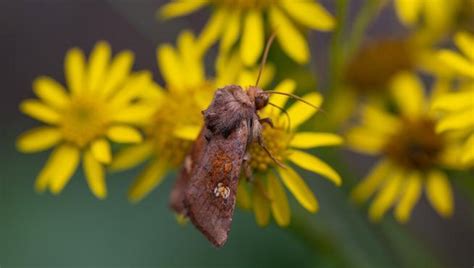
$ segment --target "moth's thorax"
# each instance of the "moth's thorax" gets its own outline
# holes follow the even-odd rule
[[[247,91],[247,93],[250,99],[255,105],[255,110],[259,110],[265,107],[268,103],[269,98],[269,94],[267,93],[263,90],[259,88],[254,86],[250,86]]]

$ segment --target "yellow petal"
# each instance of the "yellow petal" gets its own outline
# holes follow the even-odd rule
[[[177,137],[181,139],[193,141],[194,140],[198,137],[199,133],[201,130],[201,126],[191,125],[182,125],[184,126],[179,126],[175,129],[173,133],[175,137]]]
[[[118,126],[113,126],[108,129],[106,135],[113,141],[119,143],[137,143],[142,141],[142,136],[140,132],[136,129],[135,128],[123,125],[116,125]]]
[[[142,99],[143,97],[146,101],[147,99],[146,103],[152,103],[156,105],[158,105],[163,101],[165,94],[165,90],[159,85],[153,82],[146,87],[142,93]],[[145,101],[141,103],[145,103]]]
[[[52,162],[50,167],[51,169],[50,174],[49,185],[50,191],[54,194],[59,194],[71,178],[75,171],[79,163],[80,157],[80,153],[79,149],[73,146],[64,144],[60,146],[52,153],[51,160]]]
[[[147,142],[140,144],[136,145],[132,145],[121,150],[115,155],[110,166],[109,165],[110,170],[115,171],[120,171],[124,170],[129,169],[136,166],[144,161],[149,158],[153,151],[153,147],[152,142]]]
[[[106,198],[107,194],[107,190],[105,180],[104,170],[102,166],[96,159],[92,152],[85,152],[83,162],[83,167],[86,180],[91,191],[97,198],[102,199]]]
[[[259,10],[255,10],[251,9],[247,13],[244,19],[242,37],[240,49],[240,53],[242,60],[245,65],[250,66],[254,65],[262,53],[264,44],[264,30],[261,12]]]
[[[220,49],[215,65],[216,73],[215,84],[216,88],[220,88],[227,85],[232,81],[235,81],[242,69],[242,64],[239,53],[224,53]]]
[[[380,154],[387,142],[388,137],[382,134],[377,133],[367,128],[358,126],[360,127],[355,127],[349,130],[346,134],[346,143],[351,150],[357,151],[365,154],[376,155]]]
[[[238,73],[239,73],[236,84],[241,86],[244,87],[250,86],[254,86],[257,81],[256,80],[258,76],[258,70],[259,69],[255,68],[253,69],[239,70]],[[274,65],[270,64],[266,64],[263,69],[259,82],[258,87],[263,88],[270,83],[273,79],[275,72],[275,70]]]
[[[30,130],[20,135],[16,142],[16,146],[19,151],[25,153],[32,153],[42,151],[50,148],[55,145],[59,143],[61,139],[61,132],[57,128],[49,127],[39,127]]]
[[[397,199],[400,193],[400,188],[403,178],[403,174],[399,171],[395,171],[394,174],[387,179],[385,185],[383,185],[381,190],[378,193],[374,200],[369,209],[369,218],[373,221],[379,221],[390,207],[392,206]]]
[[[28,99],[30,100],[25,100],[21,102],[20,107],[21,112],[33,118],[45,123],[50,124],[56,124],[60,121],[60,117],[59,113],[43,103],[39,101]]]
[[[376,165],[368,175],[352,190],[351,195],[351,199],[358,203],[366,202],[379,187],[388,174],[391,168],[390,163],[386,160],[382,160],[376,164]]]
[[[447,94],[443,94],[437,97],[432,103],[431,108],[435,110],[452,111],[458,111],[469,107],[474,105],[474,90],[464,90],[466,91],[455,92],[451,92]]]
[[[269,204],[270,202],[263,191],[264,191],[263,184],[263,185],[259,187],[255,186],[254,188],[253,195],[253,206],[255,217],[257,224],[261,227],[268,225],[270,217],[270,208]],[[257,181],[256,184],[258,183]]]
[[[91,151],[92,155],[95,159],[101,163],[107,164],[111,162],[111,158],[112,158],[111,154],[111,150],[109,142],[105,139],[103,137],[92,142],[91,147]]]
[[[65,60],[65,75],[67,84],[70,90],[73,94],[77,94],[84,90],[86,85],[85,82],[85,58],[84,54],[81,49],[76,48],[72,48],[67,52]]]
[[[199,53],[194,36],[190,31],[184,31],[179,35],[178,42],[178,47],[182,62],[182,73],[186,74],[185,84],[189,87],[197,87],[202,85],[205,81],[205,76],[204,65],[200,54]]]
[[[244,209],[248,209],[252,208],[252,201],[251,196],[248,189],[247,184],[248,183],[243,180],[239,180],[239,182],[237,190],[237,203],[240,208]]]
[[[305,103],[301,102],[295,102],[287,111],[287,112],[291,120],[291,129],[295,129],[307,120],[317,112],[317,109],[314,108]],[[302,98],[307,102],[308,102],[317,107],[321,107],[320,106],[322,102],[322,96],[318,93],[315,92],[307,94]]]
[[[402,187],[403,188],[400,200],[397,205],[395,211],[395,217],[397,221],[403,223],[407,222],[410,218],[411,213],[415,205],[419,199],[421,195],[422,189],[422,178],[420,173],[415,171],[410,174],[405,183]]]
[[[49,157],[45,165],[41,170],[36,178],[35,183],[35,191],[42,193],[46,190],[49,184],[50,180],[50,175],[52,170],[51,167],[53,163],[53,159],[54,154],[52,152]]]
[[[474,60],[474,37],[473,35],[468,33],[469,32],[459,32],[455,35],[454,40],[456,44],[459,48],[471,61],[472,63]]]
[[[471,108],[469,108],[462,111],[452,113],[443,117],[438,123],[436,127],[436,131],[440,133],[449,130],[457,130],[468,129],[474,127],[474,106]]]
[[[112,121],[120,123],[138,125],[143,125],[149,122],[151,117],[156,111],[157,108],[156,105],[146,104],[133,104],[129,106],[120,109],[112,115]]]
[[[101,90],[101,95],[107,97],[120,88],[120,86],[125,80],[128,76],[132,67],[134,59],[134,54],[130,51],[122,51],[114,57],[107,73],[104,79],[103,86]]]
[[[398,16],[402,22],[406,25],[411,26],[415,24],[418,20],[419,15],[424,1],[422,0],[395,0],[395,6]]]
[[[256,78],[256,77],[253,72],[252,72],[249,70],[243,70],[245,71],[241,71],[239,75],[237,80],[237,84],[242,86],[243,87],[247,87],[255,84]]]
[[[423,9],[423,14],[425,21],[427,27],[431,30],[433,35],[444,33],[449,30],[450,24],[454,23],[454,19],[456,16],[453,11],[456,4],[451,1],[439,0],[430,0],[425,2]]]
[[[289,79],[285,79],[277,85],[274,89],[274,91],[279,92],[286,93],[290,94],[293,93],[296,88],[296,82],[293,80]],[[285,95],[276,94],[272,94],[270,98],[270,102],[276,106],[280,107],[280,108],[284,109],[289,97]],[[275,109],[273,110],[275,115],[279,115],[281,111],[279,109]],[[268,107],[273,109],[270,105]]]
[[[142,95],[146,88],[148,88],[150,83],[152,83],[151,78],[152,80],[152,74],[148,71],[141,71],[131,75],[127,80],[121,89],[117,91],[115,95],[113,95],[110,101],[110,106],[115,108],[119,110],[131,104],[134,100]]]
[[[214,11],[200,35],[198,40],[198,44],[201,54],[214,44],[221,35],[223,31],[225,23],[228,18],[229,14],[228,10],[224,8],[219,8]]]
[[[400,120],[396,117],[378,108],[376,108],[372,105],[365,105],[362,110],[362,120],[365,126],[377,135],[382,135],[392,134],[398,131],[400,124]]]
[[[425,104],[423,86],[421,81],[415,74],[404,72],[397,75],[391,83],[391,92],[393,96],[398,107],[404,115],[411,118],[415,117],[419,117],[425,110]]]
[[[42,76],[35,79],[33,83],[33,89],[35,93],[44,103],[57,109],[61,109],[69,102],[69,98],[63,86],[53,79],[46,76]]]
[[[326,163],[316,157],[302,151],[296,150],[290,150],[289,153],[289,159],[298,166],[302,168],[321,175],[325,177],[334,183],[338,186],[340,186],[342,182],[341,178],[337,172]]]
[[[241,16],[240,9],[236,9],[229,15],[226,27],[226,29],[223,33],[223,35],[221,41],[220,48],[222,53],[227,53],[230,49],[235,43],[239,37],[240,29],[240,18]]]
[[[131,202],[136,203],[140,201],[150,192],[160,184],[164,178],[166,171],[166,165],[165,161],[156,160],[148,165],[139,175],[135,180],[131,186],[128,192],[128,197]]]
[[[205,0],[191,1],[183,1],[177,0],[179,1],[173,1],[165,5],[159,9],[159,14],[162,18],[167,19],[175,17],[183,16],[198,10],[199,9],[208,4],[209,1]]]
[[[448,217],[452,215],[453,211],[453,196],[450,184],[447,177],[442,171],[437,170],[433,170],[428,174],[428,178],[426,186],[426,191],[427,197],[429,201],[438,214],[444,217]]]
[[[178,55],[175,50],[171,45],[166,44],[158,47],[157,51],[157,55],[158,65],[168,88],[176,88],[180,89],[180,88],[184,87],[184,82],[183,78],[185,74],[182,72],[183,70],[182,64]]]
[[[449,50],[441,50],[438,54],[439,59],[443,62],[449,67],[460,74],[472,78],[474,78],[474,72],[473,63],[464,58],[458,53],[453,52]]]
[[[462,154],[463,148],[460,143],[451,141],[447,141],[447,144],[449,144],[449,146],[445,146],[442,151],[438,153],[437,162],[441,164],[443,167],[456,170],[462,170],[466,169],[466,165],[465,167],[460,160],[460,158]]]
[[[308,62],[309,58],[309,49],[305,38],[287,17],[279,9],[275,7],[271,7],[270,10],[269,17],[272,28],[278,31],[276,37],[281,47],[286,54],[291,58],[300,64],[304,64]]]
[[[271,208],[272,214],[275,220],[278,225],[283,227],[288,226],[290,222],[291,214],[289,205],[287,197],[284,189],[280,181],[272,174],[268,174],[268,193],[271,200]]]
[[[98,89],[100,83],[102,83],[107,70],[111,55],[111,49],[108,43],[104,41],[99,41],[95,46],[90,56],[88,70],[87,75],[87,79],[88,83],[87,90],[94,92]]]
[[[282,6],[294,20],[310,28],[319,30],[328,31],[333,29],[335,25],[335,21],[333,17],[318,3],[306,1],[284,0],[279,2]]]
[[[339,145],[343,143],[343,138],[338,135],[330,133],[303,132],[297,132],[294,136],[290,142],[290,146],[292,147],[305,149],[318,147],[327,146]]]
[[[474,161],[474,133],[470,135],[465,143],[464,148],[461,155],[461,162],[462,164],[466,164],[470,163]]]
[[[310,189],[306,184],[302,178],[292,169],[289,167],[285,169],[279,167],[278,171],[284,184],[290,191],[295,197],[300,204],[306,209],[311,212],[315,212],[319,209],[319,205],[314,195]]]

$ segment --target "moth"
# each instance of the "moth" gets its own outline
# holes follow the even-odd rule
[[[255,86],[250,86],[246,91],[240,85],[229,85],[217,90],[209,107],[203,111],[204,125],[186,157],[170,196],[170,206],[176,212],[189,218],[196,228],[200,230],[215,247],[222,247],[227,240],[231,225],[236,199],[237,186],[241,171],[244,170],[246,177],[252,177],[248,160],[247,149],[251,143],[256,142],[268,153],[276,163],[282,166],[271,154],[265,146],[262,136],[262,124],[266,123],[273,127],[270,118],[259,118],[258,111],[269,105],[269,95],[274,93],[289,95],[285,93],[262,90],[257,86],[267,57],[269,48],[275,36],[274,33],[267,43]],[[301,99],[290,94],[293,98]]]

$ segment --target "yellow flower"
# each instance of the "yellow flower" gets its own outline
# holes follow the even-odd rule
[[[220,55],[226,54],[236,43],[240,36],[240,56],[245,65],[250,66],[254,65],[262,54],[265,40],[265,18],[268,18],[269,28],[277,31],[277,39],[284,52],[295,61],[302,64],[309,61],[309,49],[304,35],[300,29],[301,26],[318,30],[328,31],[333,29],[335,22],[331,15],[318,3],[314,1],[273,0],[175,0],[162,7],[160,13],[162,17],[167,18],[182,16],[193,12],[205,6],[213,6],[214,10],[200,37],[200,46],[205,50],[220,39]]]
[[[449,68],[455,72],[456,81],[452,87],[456,86],[458,90],[442,94],[438,94],[431,107],[435,110],[441,111],[443,115],[439,121],[436,128],[437,132],[456,132],[460,133],[460,137],[464,142],[464,147],[460,157],[461,164],[474,164],[474,82],[474,35],[463,32],[456,34],[454,40],[457,46],[464,55],[448,50],[441,50],[438,55],[441,61]]]
[[[359,202],[363,202],[370,198],[376,191],[377,193],[369,209],[369,217],[375,221],[380,220],[386,212],[393,206],[395,207],[395,218],[400,222],[405,222],[409,220],[413,208],[419,199],[424,185],[428,199],[433,207],[441,216],[446,217],[451,215],[453,211],[453,200],[451,187],[447,177],[441,168],[460,168],[454,157],[459,151],[459,146],[451,137],[435,132],[436,117],[429,111],[429,103],[426,99],[421,81],[413,74],[407,72],[397,75],[391,84],[391,91],[396,107],[400,112],[396,115],[368,105],[362,110],[362,120],[361,124],[350,129],[347,134],[347,142],[349,147],[354,150],[363,153],[382,157],[367,177],[355,187],[352,193],[353,199]]]
[[[403,24],[410,27],[420,24],[435,36],[438,36],[444,33],[450,29],[456,21],[456,16],[459,11],[459,8],[462,1],[458,0],[394,0],[396,13]]]
[[[83,51],[77,48],[70,49],[67,53],[65,60],[65,75],[68,91],[59,83],[50,77],[44,76],[38,77],[33,84],[33,90],[39,99],[29,99],[22,102],[19,109],[27,115],[46,124],[30,130],[20,136],[17,141],[17,147],[20,152],[33,153],[55,147],[46,164],[39,174],[36,181],[36,189],[41,192],[48,188],[53,194],[59,194],[75,172],[81,157],[86,179],[92,193],[99,198],[105,198],[107,193],[103,166],[110,163],[112,158],[109,140],[120,143],[134,143],[141,142],[142,138],[141,133],[135,128],[131,126],[148,112],[135,100],[140,94],[153,84],[149,72],[130,73],[134,58],[133,52],[123,51],[111,60],[111,48],[107,42],[98,42],[92,52],[87,63]]]
[[[142,144],[131,146],[120,151],[116,156],[111,166],[111,170],[118,171],[128,169],[147,161],[146,167],[138,176],[130,188],[128,194],[130,201],[137,202],[141,200],[160,184],[167,173],[180,167],[192,142],[196,138],[203,123],[201,112],[209,105],[215,91],[219,88],[236,81],[238,77],[241,82],[251,84],[256,76],[249,73],[240,71],[242,65],[236,56],[230,58],[226,65],[228,67],[218,71],[215,78],[206,78],[202,53],[197,49],[198,45],[192,33],[184,32],[179,35],[177,49],[169,44],[160,45],[157,50],[157,59],[159,68],[166,83],[166,90],[157,86],[153,90],[149,90],[143,95],[149,107],[153,107],[154,112],[141,125],[145,133],[145,140]],[[272,74],[273,68],[268,68],[262,80],[264,84]],[[252,81],[248,81],[248,77],[252,77]]]
[[[341,184],[341,178],[328,164],[304,150],[326,146],[338,145],[342,143],[342,138],[334,134],[314,132],[301,132],[296,129],[316,113],[316,109],[300,102],[290,106],[285,114],[271,106],[265,108],[261,114],[261,118],[267,117],[272,119],[274,126],[273,128],[265,124],[263,131],[263,138],[266,146],[278,162],[285,163],[286,168],[279,167],[261,147],[255,143],[250,146],[249,150],[251,171],[254,175],[253,181],[244,178],[240,180],[237,197],[239,205],[244,208],[253,209],[257,223],[261,226],[268,225],[271,214],[279,226],[287,226],[290,222],[290,209],[287,196],[283,184],[304,208],[313,213],[318,211],[319,207],[318,201],[309,187],[297,172],[288,164],[292,163],[305,170],[324,176],[338,186]],[[284,80],[275,87],[274,91],[290,93],[294,91],[296,85],[293,80]],[[317,106],[321,105],[323,98],[318,92],[306,94],[303,99]],[[274,95],[270,97],[270,102],[280,107],[284,107],[289,97],[278,95]]]
[[[460,32],[455,35],[454,40],[457,47],[461,50],[462,54],[452,51],[445,49],[440,51],[438,55],[439,59],[460,76],[466,78],[470,79],[474,79],[474,35],[466,32]]]
[[[431,73],[436,73],[441,76],[445,75],[446,71],[434,56],[435,51],[431,47],[432,43],[427,43],[423,36],[416,33],[407,36],[399,37],[390,37],[378,38],[365,42],[349,59],[343,71],[342,78],[342,84],[337,98],[333,98],[332,103],[327,105],[328,109],[329,122],[336,127],[351,118],[360,100],[362,100],[377,105],[382,104],[387,101],[389,85],[390,81],[399,73],[409,71],[420,70]]]
[[[416,56],[416,48],[412,39],[408,38],[380,38],[365,43],[350,59],[345,69],[344,80],[350,87],[358,93],[365,95],[382,93],[393,76],[402,71],[406,71],[414,69],[417,63]]]

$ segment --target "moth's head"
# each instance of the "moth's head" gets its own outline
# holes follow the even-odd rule
[[[268,94],[263,90],[257,87],[250,87],[248,91],[249,95],[254,99],[255,105],[255,109],[258,110],[262,109],[263,108],[268,104],[269,100],[269,94]]]

